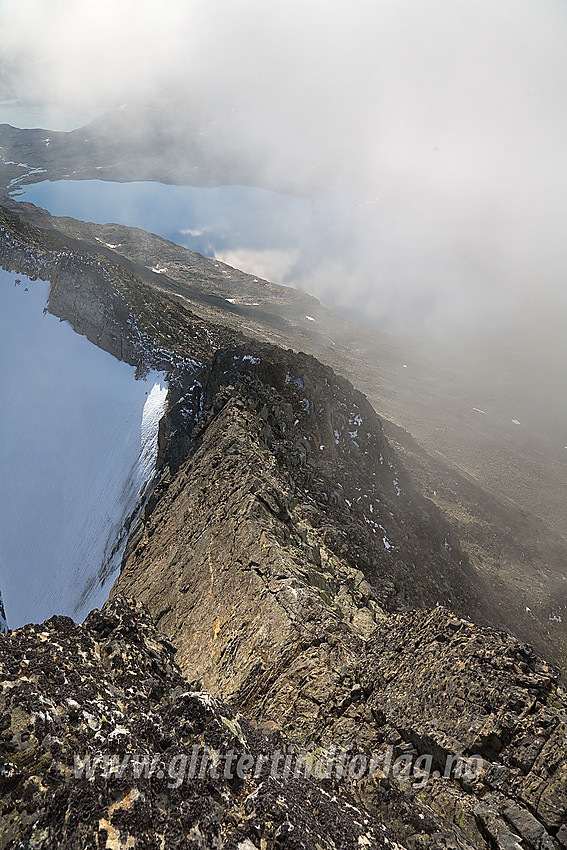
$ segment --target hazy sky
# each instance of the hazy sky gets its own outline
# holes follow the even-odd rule
[[[258,152],[265,171],[277,177],[281,165],[324,174],[331,193],[354,188],[358,199],[352,209],[352,243],[343,262],[330,253],[328,263],[312,268],[303,285],[331,306],[367,305],[368,315],[397,314],[400,325],[416,324],[437,332],[448,322],[457,327],[499,327],[504,320],[566,307],[564,277],[567,267],[567,6],[563,0],[354,0],[333,3],[305,0],[278,4],[257,0],[182,0],[112,0],[0,0],[1,81],[4,95],[101,109],[137,98],[159,98],[183,88],[198,94],[220,117],[236,103],[239,118],[233,143]]]

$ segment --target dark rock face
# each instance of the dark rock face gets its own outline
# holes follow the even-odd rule
[[[8,627],[7,625],[7,621],[1,593],[0,594],[0,633],[5,633]]]

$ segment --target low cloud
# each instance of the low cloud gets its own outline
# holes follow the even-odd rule
[[[230,136],[230,145],[247,152],[256,165],[260,184],[278,186],[292,176],[306,192],[344,198],[344,238],[323,243],[330,234],[322,227],[320,249],[283,272],[286,279],[310,290],[329,306],[344,308],[390,328],[434,335],[451,328],[456,333],[494,332],[529,315],[541,318],[566,307],[563,278],[567,264],[564,223],[567,212],[567,9],[559,0],[430,0],[389,0],[324,3],[317,0],[267,5],[259,0],[196,2],[120,2],[4,0],[0,4],[1,96],[102,110],[127,101],[158,100],[176,104],[170,120],[178,121],[179,91]]]

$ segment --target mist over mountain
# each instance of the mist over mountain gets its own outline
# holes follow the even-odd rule
[[[560,2],[432,2],[287,3],[267,9],[260,3],[148,3],[59,3],[47,9],[43,3],[3,1],[0,10],[5,95],[101,112],[127,104],[130,136],[159,148],[164,159],[182,158],[188,139],[200,132],[227,163],[245,163],[249,182],[304,194],[346,195],[344,245],[327,238],[328,260],[304,272],[302,286],[332,308],[351,310],[392,330],[443,338],[501,333],[526,316],[545,326],[547,313],[566,310],[562,276],[567,257],[562,227],[567,195],[567,118],[565,114],[567,14]]]

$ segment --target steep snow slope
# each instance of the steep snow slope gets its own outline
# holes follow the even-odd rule
[[[79,618],[103,602],[118,568],[126,536],[122,526],[136,507],[140,495],[152,474],[157,448],[157,431],[167,392],[162,376],[153,372],[145,381],[134,380],[134,369],[101,350],[51,315],[42,313],[50,290],[47,284],[0,270],[0,362],[2,366],[0,401],[0,582],[9,626],[13,628],[29,621],[39,622],[57,612]]]

